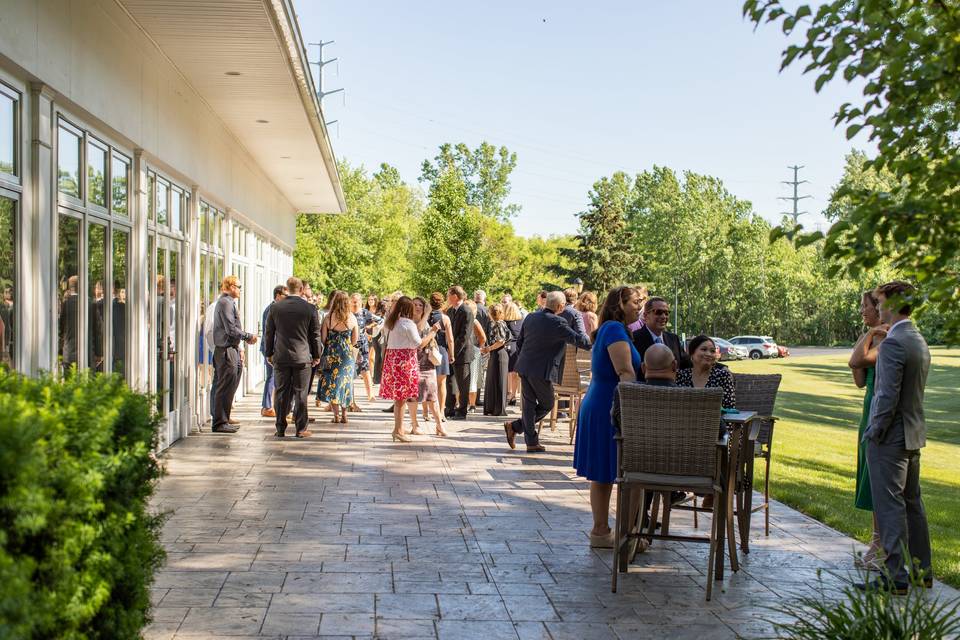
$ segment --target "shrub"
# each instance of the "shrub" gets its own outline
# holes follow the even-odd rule
[[[29,378],[0,369],[0,638],[136,638],[149,619],[149,588],[153,574],[164,558],[158,537],[162,519],[147,512],[147,502],[162,471],[153,455],[159,422],[148,396],[131,391],[120,378],[79,374],[61,382],[50,377]]]

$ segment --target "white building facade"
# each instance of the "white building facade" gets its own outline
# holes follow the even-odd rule
[[[160,447],[166,447],[209,419],[210,361],[200,336],[205,308],[219,293],[219,280],[228,272],[239,276],[243,287],[239,307],[245,329],[261,334],[261,315],[275,287],[291,275],[297,213],[343,213],[345,208],[336,165],[291,2],[284,0],[0,0],[0,247],[0,360],[27,375],[77,368],[123,374],[132,387],[154,393],[164,421]],[[262,360],[256,347],[246,347],[246,369],[239,393],[251,393],[264,377]]]

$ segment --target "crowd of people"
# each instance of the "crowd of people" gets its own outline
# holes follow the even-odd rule
[[[353,398],[355,377],[361,377],[369,401],[377,384],[380,397],[393,403],[383,411],[393,413],[392,441],[411,442],[410,435],[423,435],[418,417],[433,421],[435,435],[445,437],[444,421],[464,420],[480,406],[486,416],[505,416],[520,398],[519,417],[503,422],[507,445],[513,450],[521,433],[528,453],[544,452],[536,426],[554,409],[554,386],[561,380],[567,344],[591,351],[591,381],[579,408],[578,433],[572,462],[577,474],[589,480],[593,526],[589,538],[592,547],[611,548],[615,539],[609,525],[609,505],[617,471],[616,434],[619,428],[618,385],[635,384],[722,389],[722,407],[736,409],[734,374],[718,360],[717,344],[704,334],[685,341],[667,329],[670,303],[642,287],[620,286],[610,291],[599,306],[596,294],[572,290],[539,292],[536,309],[528,313],[507,295],[488,307],[485,292],[477,290],[471,300],[458,284],[424,298],[395,293],[382,298],[334,290],[324,304],[295,276],[274,290],[274,300],[264,311],[262,352],[268,368],[261,415],[276,417],[276,436],[285,437],[289,415],[294,417],[297,437],[309,437],[308,395],[317,377],[316,405],[327,404],[335,423],[348,424],[347,412],[359,409]],[[930,557],[929,535],[919,487],[919,451],[925,440],[922,398],[930,358],[925,341],[910,321],[910,306],[899,301],[913,294],[909,284],[894,281],[864,294],[860,311],[869,329],[856,345],[850,363],[857,385],[866,388],[858,459],[856,507],[874,510],[874,539],[861,564],[866,568],[887,570],[871,585],[906,590],[905,547],[923,574],[929,577]],[[213,334],[215,373],[213,431],[234,432],[229,412],[239,376],[237,351],[241,340],[255,345],[257,337],[242,330],[234,302],[240,293],[236,277],[227,275],[216,305]],[[650,505],[634,499],[627,509],[645,523]],[[644,539],[631,538],[631,555],[644,550]],[[682,492],[670,498],[677,502],[688,498]],[[410,431],[404,429],[405,416],[409,416]]]

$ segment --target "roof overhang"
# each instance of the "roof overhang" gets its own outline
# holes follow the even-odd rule
[[[235,137],[296,210],[305,213],[341,213],[347,211],[335,158],[291,0],[117,0]]]

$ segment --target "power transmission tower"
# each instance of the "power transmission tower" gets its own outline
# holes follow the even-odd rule
[[[325,42],[321,41],[316,43],[309,43],[309,46],[318,46],[318,60],[315,62],[311,61],[309,64],[318,67],[317,90],[317,94],[322,106],[323,98],[329,95],[339,92],[344,92],[343,88],[336,89],[331,91],[323,91],[323,85],[324,67],[329,64],[336,62],[339,58],[333,58],[328,60],[324,60],[323,55],[323,47],[334,44],[335,41],[329,41]]]
[[[805,166],[788,166],[787,168],[793,170],[794,176],[793,181],[781,181],[783,184],[792,185],[793,189],[793,196],[779,197],[778,199],[783,200],[792,201],[793,205],[793,212],[781,212],[785,215],[792,216],[794,225],[798,223],[799,216],[808,213],[807,211],[798,211],[800,200],[811,198],[808,194],[803,196],[798,195],[798,189],[799,185],[810,182],[806,180],[798,181],[798,172]]]

